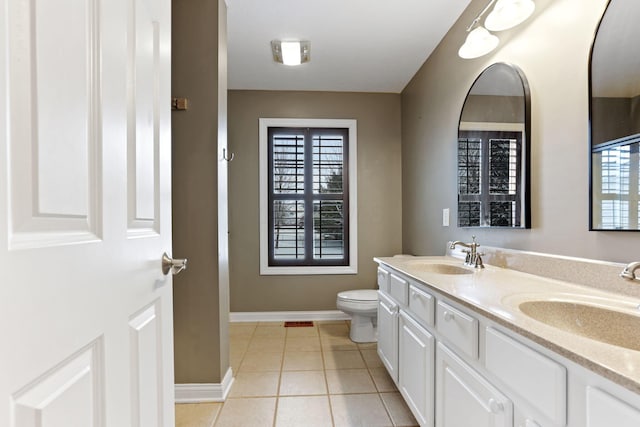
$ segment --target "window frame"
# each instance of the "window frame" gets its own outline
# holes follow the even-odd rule
[[[302,119],[280,118],[259,118],[259,150],[260,208],[260,275],[306,275],[357,274],[358,270],[357,229],[357,121],[353,119]],[[269,222],[269,179],[269,128],[346,128],[348,132],[348,153],[346,157],[348,197],[349,210],[347,223],[345,229],[348,234],[348,247],[344,247],[347,255],[347,265],[334,266],[324,265],[299,265],[275,266],[269,265],[269,247],[270,243]]]

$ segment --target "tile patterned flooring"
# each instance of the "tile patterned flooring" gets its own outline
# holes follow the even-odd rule
[[[314,327],[285,327],[283,322],[231,323],[230,328],[230,361],[236,379],[225,403],[176,404],[176,427],[225,427],[229,426],[248,427],[377,427],[418,426],[377,355],[375,344],[354,344],[348,337],[349,321],[314,322]]]

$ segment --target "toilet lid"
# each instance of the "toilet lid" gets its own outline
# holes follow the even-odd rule
[[[375,301],[378,299],[377,290],[367,289],[365,290],[357,290],[345,291],[338,293],[338,299],[349,301]]]

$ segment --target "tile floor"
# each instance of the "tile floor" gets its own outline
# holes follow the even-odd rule
[[[176,404],[176,427],[221,427],[225,426],[252,427],[332,427],[371,427],[418,426],[377,355],[375,344],[355,344],[348,339],[349,325],[347,321],[315,322],[313,327],[285,327],[283,322],[236,323],[230,324],[230,357],[235,380],[225,403]]]

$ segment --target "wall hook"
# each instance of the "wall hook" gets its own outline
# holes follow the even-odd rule
[[[231,152],[229,156],[227,153],[227,152],[226,148],[223,148],[223,159],[228,162],[230,162],[234,159],[235,153]]]

